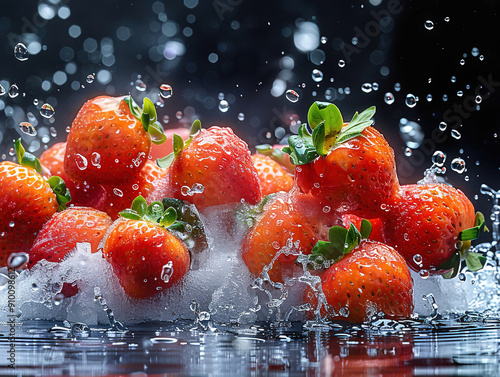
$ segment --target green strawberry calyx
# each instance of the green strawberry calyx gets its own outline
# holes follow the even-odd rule
[[[141,122],[146,132],[150,135],[151,139],[154,144],[161,144],[166,141],[166,137],[164,133],[164,130],[161,124],[157,119],[157,115],[155,107],[153,103],[149,98],[145,97],[143,101],[143,107],[141,108],[134,100],[130,94],[123,99],[128,105],[131,113],[131,114]]]
[[[71,196],[69,191],[66,186],[65,182],[60,177],[56,176],[51,176],[47,181],[56,196],[58,204],[58,211],[66,210],[66,204],[71,201]],[[25,167],[30,168],[36,171],[37,173],[42,174],[42,167],[39,159],[32,154],[26,151],[21,142],[21,137],[15,143],[15,149],[19,164]]]
[[[175,134],[173,136],[173,152],[166,156],[162,158],[156,160],[158,166],[162,168],[168,168],[172,164],[174,160],[180,153],[184,149],[188,147],[191,143],[194,137],[200,133],[202,128],[200,119],[196,119],[193,123],[190,130],[190,134],[189,138],[185,141],[179,135]]]
[[[284,168],[288,170],[286,163],[285,158],[288,159],[288,154],[283,152],[280,148],[274,148],[269,144],[261,144],[263,145],[259,145],[255,146],[256,152],[260,154],[265,155],[269,157],[273,160],[279,164]]]
[[[319,240],[314,247],[309,258],[312,263],[310,268],[314,269],[327,267],[325,265],[329,266],[337,262],[352,251],[355,247],[359,245],[362,239],[368,238],[372,230],[372,225],[370,221],[366,219],[362,219],[359,231],[352,223],[348,229],[341,226],[334,226],[329,229],[329,241],[323,241]]]
[[[119,211],[120,216],[126,219],[137,220],[145,220],[153,223],[165,228],[172,226],[176,221],[178,216],[176,210],[172,207],[165,208],[162,202],[155,201],[148,205],[147,202],[143,196],[138,196],[133,201],[130,209],[126,209],[120,212]]]
[[[468,269],[473,272],[480,270],[485,266],[487,259],[484,255],[469,250],[471,246],[471,242],[479,237],[483,232],[488,231],[487,227],[485,225],[485,220],[484,216],[481,212],[477,212],[475,219],[474,226],[460,232],[458,236],[458,241],[456,245],[457,249],[453,255],[448,260],[437,267],[437,270],[447,270],[449,271],[442,275],[446,279],[450,279],[455,277],[460,270],[462,260],[465,260],[465,263]]]
[[[298,135],[291,136],[288,140],[289,146],[282,149],[284,153],[288,153],[293,164],[297,165],[301,165],[309,163],[319,156],[326,156],[330,151],[346,141],[352,138],[359,136],[363,130],[373,124],[372,118],[376,110],[375,106],[370,107],[361,113],[356,112],[350,122],[344,127],[342,115],[337,106],[331,103],[315,101],[308,111],[308,120],[309,126],[301,125],[298,131]]]

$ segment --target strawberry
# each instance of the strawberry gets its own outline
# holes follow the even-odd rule
[[[235,135],[231,129],[214,126],[207,130],[201,129],[201,124],[198,120],[193,123],[191,131],[191,137],[184,143],[179,136],[174,135],[174,152],[166,157],[157,161],[160,167],[169,167],[168,178],[171,182],[172,194],[175,198],[191,201],[200,210],[210,206],[239,203],[243,201],[250,204],[257,204],[261,198],[259,180],[256,170],[253,164],[247,144]]]
[[[91,207],[99,209],[104,209],[106,197],[104,187],[98,184],[90,184],[86,182],[75,182],[69,179],[66,174],[64,168],[64,159],[66,152],[66,142],[61,142],[55,144],[42,153],[40,160],[41,164],[49,170],[49,175],[55,175],[60,177],[65,182],[68,189],[71,193],[72,198],[71,205],[74,206]]]
[[[295,175],[298,188],[319,198],[332,207],[339,208],[345,213],[351,213],[364,218],[385,218],[396,197],[399,186],[395,166],[394,152],[380,133],[371,126],[375,108],[370,108],[360,114],[356,113],[350,123],[343,125],[342,115],[335,105],[326,103],[317,102],[308,110],[309,125],[313,130],[311,135],[303,125],[297,135],[289,138],[290,147],[284,149],[291,157],[296,166]]]
[[[312,261],[326,263],[331,266],[321,275],[321,286],[327,302],[335,312],[328,315],[332,319],[340,319],[359,323],[368,319],[372,315],[383,312],[385,317],[394,318],[408,318],[412,313],[413,307],[412,279],[405,261],[394,248],[380,242],[361,239],[368,236],[371,230],[371,223],[363,219],[360,232],[352,225],[347,229],[340,227],[331,227],[329,234],[329,242],[318,242],[314,249],[310,258]]]
[[[65,209],[65,205],[71,198],[62,180],[58,177],[53,177],[46,181],[41,174],[42,168],[38,159],[31,154],[25,151],[19,138],[15,144],[18,160],[21,165],[8,161],[0,162],[0,265],[4,266],[9,255],[14,252],[28,252],[37,234],[45,223],[59,210]]]
[[[372,230],[370,234],[370,240],[385,243],[385,239],[383,231],[384,223],[379,217],[375,219],[368,219],[372,226]],[[358,230],[361,225],[363,219],[355,215],[351,214],[343,214],[342,217],[343,226],[348,229],[352,223]]]
[[[460,265],[460,259],[465,257],[466,263],[471,271],[476,271],[484,266],[485,258],[475,253],[468,252],[470,241],[476,238],[484,227],[484,217],[479,213],[475,216],[473,203],[459,190],[445,184],[433,183],[432,184],[412,185],[401,186],[398,200],[392,216],[384,225],[384,231],[388,245],[392,246],[403,256],[410,267],[416,271],[420,271],[424,275],[428,273],[436,273],[441,274],[451,271],[444,277],[453,277],[458,273]]]
[[[282,192],[265,198],[261,204],[261,212],[257,217],[255,223],[246,234],[241,247],[242,258],[252,275],[259,276],[267,268],[280,250],[284,251],[273,263],[268,272],[270,280],[283,283],[285,277],[301,270],[294,262],[299,252],[309,255],[318,239],[326,239],[329,226],[340,221],[329,209],[321,205],[317,199],[309,195],[292,191],[288,193]]]
[[[144,98],[144,110],[139,109],[130,96],[113,98],[106,96],[100,96],[86,102],[82,107],[75,118],[68,136],[64,164],[65,172],[70,179],[76,182],[86,182],[90,184],[112,184],[129,180],[142,169],[149,155],[151,147],[151,142],[160,143],[166,141],[161,125],[156,119],[156,111],[150,99]]]
[[[169,194],[162,192],[161,198],[153,194],[157,192],[161,185],[165,182],[164,178],[167,172],[166,170],[160,168],[152,162],[148,160],[141,171],[137,172],[130,180],[126,182],[108,185],[103,185],[105,192],[102,204],[97,208],[109,214],[113,220],[117,219],[120,211],[130,207],[134,199],[139,195],[144,197],[149,203],[153,197],[160,200]]]
[[[259,178],[262,196],[263,196],[280,191],[290,191],[292,188],[294,183],[293,176],[286,171],[281,165],[269,157],[258,153],[251,156]]]
[[[97,252],[99,244],[112,222],[111,218],[105,213],[92,208],[82,207],[71,207],[61,212],[55,213],[50,220],[45,223],[35,239],[34,243],[29,252],[29,268],[33,266],[39,261],[44,259],[51,262],[60,262],[67,254],[75,249],[78,243],[90,243],[92,253]],[[70,297],[74,295],[79,291],[76,285],[72,285],[65,283],[61,291],[65,297]]]
[[[188,271],[190,262],[190,254],[184,243],[171,232],[168,228],[176,225],[177,211],[172,207],[164,210],[162,203],[158,202],[152,203],[148,206],[144,198],[139,196],[132,204],[131,210],[121,212],[122,218],[114,222],[105,240],[103,255],[110,263],[124,290],[130,297],[143,299],[151,297],[177,284]]]
[[[279,144],[272,145],[266,144],[255,146],[257,153],[262,154],[268,156],[279,164],[289,173],[293,175],[295,170],[295,166],[290,160],[290,156],[282,150],[287,146]]]

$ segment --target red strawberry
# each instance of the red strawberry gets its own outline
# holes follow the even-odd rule
[[[90,243],[92,253],[97,252],[99,244],[112,222],[111,218],[105,213],[92,208],[80,207],[72,207],[61,212],[54,214],[50,220],[46,222],[37,236],[29,252],[29,268],[33,266],[39,261],[44,259],[51,262],[60,262],[67,254],[75,249],[78,243]],[[78,293],[78,289],[76,285],[71,285],[65,283],[61,291],[65,297],[70,297]]]
[[[77,182],[85,181],[90,184],[112,184],[129,180],[142,169],[149,155],[152,141],[160,143],[165,140],[162,128],[156,118],[156,113],[153,103],[148,99],[144,99],[144,110],[140,110],[130,97],[116,97],[100,96],[85,103],[73,121],[71,129],[68,135],[65,159],[65,172],[70,179]]]
[[[366,218],[385,218],[396,197],[399,186],[395,167],[394,152],[380,133],[370,125],[375,109],[371,108],[360,114],[356,113],[351,122],[344,126],[340,112],[334,104],[315,103],[309,111],[309,122],[314,131],[310,136],[304,126],[300,131],[300,135],[289,138],[290,148],[284,150],[291,153],[291,157],[297,165],[295,173],[297,186],[305,193],[310,193],[343,212],[350,213]]]
[[[132,205],[133,211],[122,212],[122,216],[128,217],[116,221],[113,225],[105,240],[103,255],[111,264],[124,290],[131,298],[149,298],[178,283],[189,269],[190,261],[190,254],[184,243],[168,230],[168,226],[173,225],[177,215],[175,209],[171,208],[164,211],[161,202],[152,203],[149,207],[143,197],[138,197]]]
[[[167,142],[160,145],[154,144],[151,146],[151,150],[149,156],[151,160],[155,161],[160,158],[162,158],[173,152],[173,147],[172,143]],[[164,133],[167,139],[167,140],[172,139],[174,134],[180,136],[184,141],[188,140],[190,136],[190,132],[189,128],[185,128],[181,127],[183,128],[165,129]]]
[[[53,177],[47,181],[40,175],[42,171],[39,160],[23,149],[20,139],[15,144],[17,155],[21,165],[6,161],[0,163],[0,265],[4,266],[9,255],[14,252],[29,252],[35,238],[45,222],[47,222],[58,209],[63,210],[70,198],[63,181],[57,177]]]
[[[148,203],[156,200],[160,200],[164,197],[170,196],[165,191],[163,196],[159,197],[155,194],[165,182],[167,171],[160,168],[151,161],[147,161],[142,170],[134,175],[129,181],[110,185],[103,185],[105,190],[104,199],[99,209],[109,214],[113,220],[118,218],[119,212],[130,207],[134,199],[139,195],[144,197]]]
[[[184,143],[180,137],[174,138],[174,153],[157,161],[161,167],[169,167],[168,179],[170,180],[174,197],[183,200],[187,200],[195,205],[199,209],[218,205],[239,203],[243,201],[250,204],[257,204],[261,198],[259,181],[257,173],[253,164],[247,144],[235,135],[231,129],[214,126],[207,130],[202,129],[199,121],[194,122],[191,133],[192,137]]]
[[[310,196],[292,191],[288,193],[279,193],[274,196],[269,197],[255,223],[245,236],[242,246],[242,257],[250,272],[256,276],[262,273],[263,269],[270,264],[275,256],[281,249],[286,248],[286,253],[279,256],[268,273],[271,280],[275,282],[283,282],[284,278],[301,269],[294,263],[299,252],[309,255],[318,239],[327,239],[329,226],[340,221],[336,215],[319,203],[317,199]]]
[[[335,312],[329,316],[333,319],[341,319],[353,322],[364,322],[369,316],[383,312],[386,317],[393,318],[407,318],[412,314],[413,308],[412,280],[408,267],[403,259],[392,247],[376,241],[366,240],[361,240],[361,236],[368,236],[372,228],[368,221],[362,221],[361,233],[352,225],[348,230],[342,227],[331,227],[329,236],[330,242],[320,242],[316,245],[311,257],[313,261],[318,262],[319,258],[332,264],[322,275],[322,290],[328,303]]]
[[[64,168],[64,157],[66,153],[66,142],[61,142],[55,144],[42,153],[40,160],[41,164],[48,169],[50,173],[49,175],[55,175],[64,180],[68,189],[71,193],[72,199],[71,205],[74,206],[91,207],[101,209],[104,207],[106,198],[104,187],[98,184],[91,184],[84,182],[75,182],[69,179],[66,174]]]
[[[282,150],[287,146],[279,144],[272,145],[266,144],[256,146],[256,150],[258,154],[263,154],[271,158],[279,164],[289,173],[293,175],[295,170],[295,166],[290,160],[290,156]]]
[[[262,196],[281,191],[287,192],[291,190],[294,184],[293,176],[286,171],[281,165],[266,155],[259,154],[252,155],[252,160],[257,172],[259,178]]]
[[[409,185],[401,186],[399,198],[392,218],[384,224],[384,231],[388,244],[394,247],[405,259],[410,267],[416,271],[422,271],[432,273],[443,273],[454,268],[453,277],[458,271],[461,257],[465,257],[470,270],[479,270],[484,264],[484,259],[475,253],[469,253],[467,250],[470,245],[470,240],[475,239],[482,229],[484,219],[479,213],[476,224],[473,204],[461,191],[445,184],[437,184]]]

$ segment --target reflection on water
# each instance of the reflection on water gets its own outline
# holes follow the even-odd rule
[[[500,320],[476,314],[467,314],[461,316],[445,317],[429,320],[395,322],[387,320],[379,320],[356,326],[340,323],[306,329],[299,323],[276,326],[261,324],[243,327],[214,326],[206,330],[189,322],[151,323],[132,326],[126,332],[108,331],[106,327],[90,327],[90,335],[84,324],[56,323],[45,321],[27,321],[15,328],[15,339],[8,339],[10,328],[7,324],[0,325],[0,375],[45,376],[83,376],[131,374],[135,376],[156,375],[177,375],[198,376],[202,375],[241,376],[275,375],[284,376],[377,376],[381,375],[402,376],[437,375],[497,376],[499,371],[499,343]],[[15,369],[10,368],[9,352],[15,353]]]

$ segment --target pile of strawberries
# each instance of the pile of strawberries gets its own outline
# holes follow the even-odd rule
[[[337,106],[316,101],[308,111],[308,124],[300,127],[298,135],[290,136],[288,146],[259,146],[252,156],[248,146],[228,128],[214,126],[206,130],[195,120],[190,131],[184,129],[164,131],[157,119],[155,107],[147,97],[141,109],[130,96],[114,98],[102,96],[86,102],[75,117],[66,142],[56,144],[44,152],[39,160],[24,150],[19,140],[16,147],[19,163],[0,162],[0,264],[10,266],[17,253],[29,253],[29,269],[42,259],[58,263],[80,243],[88,242],[92,253],[100,252],[111,265],[125,292],[134,299],[150,298],[180,283],[190,268],[198,268],[208,246],[201,215],[210,207],[219,206],[235,209],[231,221],[242,223],[247,229],[241,247],[241,256],[253,276],[279,284],[304,273],[304,268],[321,277],[321,290],[328,304],[321,313],[332,319],[341,318],[360,323],[376,312],[392,318],[406,318],[413,312],[411,268],[422,275],[437,274],[450,278],[457,274],[464,259],[470,271],[480,270],[486,262],[483,256],[469,251],[470,243],[484,228],[484,218],[461,191],[448,185],[437,183],[399,186],[393,151],[381,134],[372,126],[375,109],[369,108],[345,124]],[[61,291],[67,298],[78,293],[78,285],[65,283]],[[317,294],[307,290],[304,299],[314,304]],[[164,143],[169,133],[173,143]]]

